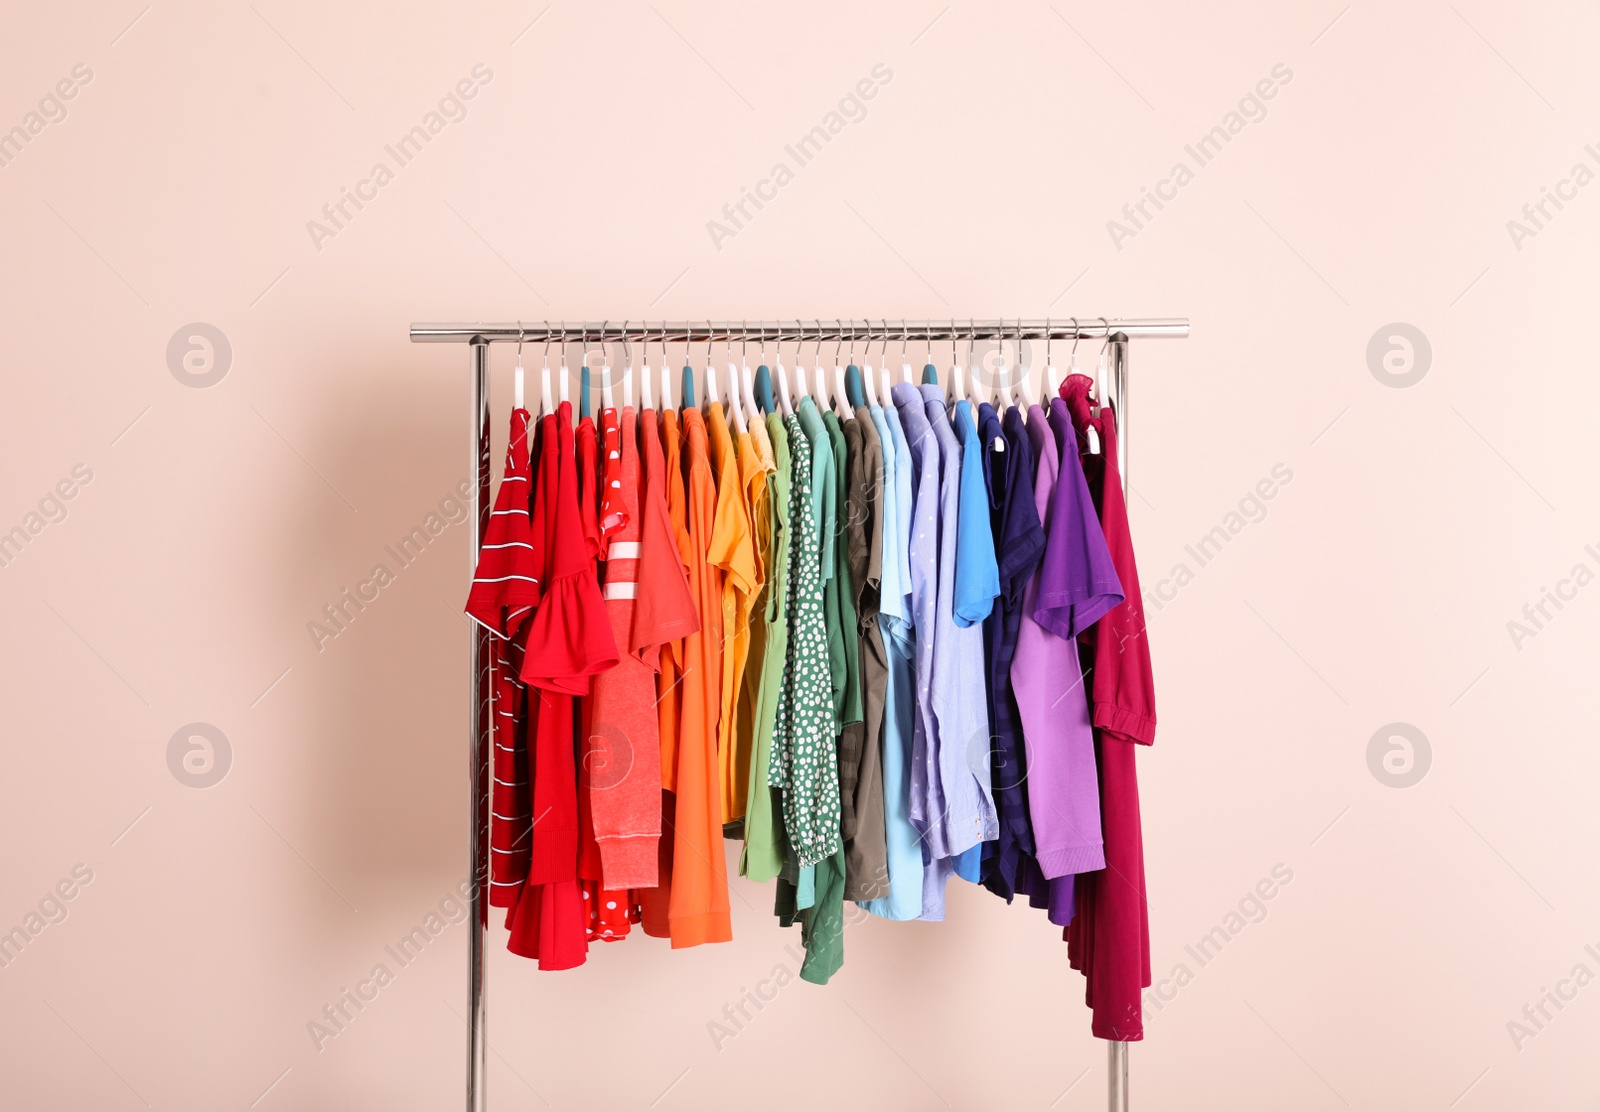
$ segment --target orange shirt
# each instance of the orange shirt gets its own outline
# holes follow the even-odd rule
[[[657,684],[662,786],[664,790],[675,791],[678,760],[680,686],[683,663],[683,641],[680,637],[663,643]],[[662,482],[668,514],[684,575],[689,576],[691,564],[690,541],[686,526],[687,511],[681,457],[681,437],[677,410],[667,408],[659,412],[659,429],[663,460]]]
[[[721,817],[720,782],[716,748],[720,710],[720,686],[723,637],[721,571],[706,558],[715,523],[717,492],[712,475],[705,422],[698,410],[690,408],[681,413],[687,460],[687,521],[690,589],[700,615],[701,629],[684,637],[678,742],[674,845],[669,916],[672,947],[679,948],[732,939]]]

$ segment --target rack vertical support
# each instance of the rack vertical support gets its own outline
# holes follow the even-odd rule
[[[1128,335],[1119,332],[1110,337],[1111,361],[1110,392],[1116,418],[1118,438],[1118,467],[1126,495],[1129,491],[1128,390]],[[1129,1044],[1124,1041],[1108,1041],[1108,1112],[1129,1112]]]
[[[472,880],[468,953],[468,1009],[467,1112],[487,1112],[486,1073],[487,1060],[485,978],[485,963],[489,886],[489,831],[491,735],[490,730],[490,645],[488,631],[477,622],[470,622],[470,694],[469,763]],[[471,374],[471,472],[475,485],[472,520],[473,533],[470,554],[474,574],[491,513],[491,482],[487,340],[474,339],[469,345]]]

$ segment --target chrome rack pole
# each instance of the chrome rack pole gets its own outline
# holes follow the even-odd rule
[[[489,776],[491,749],[489,691],[490,644],[488,632],[478,622],[471,622],[469,662],[471,688],[469,740],[469,774],[472,877],[468,942],[468,994],[467,1007],[468,1053],[466,1084],[468,1112],[487,1112],[486,1070],[487,1060],[485,978],[486,935],[490,873],[488,860]],[[471,375],[471,471],[475,479],[470,558],[474,573],[491,514],[489,399],[487,357],[489,342],[476,339],[469,344]]]
[[[1129,493],[1128,390],[1128,335],[1119,332],[1109,338],[1111,361],[1109,391],[1117,428],[1118,457],[1116,462],[1121,476],[1125,496]],[[1129,1044],[1124,1041],[1108,1041],[1108,1112],[1129,1112]]]
[[[519,340],[538,343],[583,337],[591,344],[641,342],[680,344],[765,339],[785,343],[859,339],[867,329],[883,327],[880,317],[870,321],[823,320],[820,324],[745,322],[670,322],[630,325],[615,322],[569,322],[563,327],[545,321],[527,322],[412,323],[410,333],[411,342],[436,343],[510,342]],[[1059,318],[1025,321],[1020,319],[975,321],[890,321],[888,335],[918,343],[973,339],[979,340],[1109,338],[1120,335],[1130,338],[1187,338],[1190,324],[1186,318],[1117,319]]]

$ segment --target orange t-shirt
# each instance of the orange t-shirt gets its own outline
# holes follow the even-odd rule
[[[673,868],[669,915],[671,942],[674,949],[732,939],[722,830],[717,745],[723,636],[721,571],[706,558],[715,522],[717,492],[712,475],[705,422],[698,410],[690,408],[681,413],[687,461],[687,559],[691,592],[700,615],[701,630],[683,638],[683,673],[680,691]]]
[[[748,775],[750,741],[748,736],[741,741],[735,729],[738,700],[751,641],[749,617],[758,585],[759,570],[756,564],[750,511],[741,477],[741,450],[735,446],[720,402],[712,402],[708,422],[710,458],[717,482],[715,508],[707,559],[721,573],[720,611],[725,640],[718,686],[719,701],[717,743],[719,766],[721,822],[726,823],[743,818]],[[742,454],[754,457],[748,433],[741,434]]]

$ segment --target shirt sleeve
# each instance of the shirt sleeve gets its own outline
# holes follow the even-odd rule
[[[1116,435],[1114,416],[1108,407],[1101,414],[1102,440],[1106,454],[1106,471],[1101,495],[1107,542],[1119,576],[1128,589],[1127,601],[1109,610],[1095,632],[1095,671],[1092,690],[1093,724],[1112,736],[1143,745],[1153,744],[1156,726],[1156,708],[1146,623],[1121,480],[1115,469]]]
[[[660,646],[699,629],[699,622],[665,500],[667,470],[654,411],[647,410],[640,424],[641,458],[645,466],[645,489],[642,504],[641,544],[637,594],[629,649],[651,668],[660,671]]]
[[[528,413],[524,409],[513,412],[505,468],[486,532],[464,612],[499,637],[507,638],[517,629],[523,616],[539,601],[539,569],[534,566],[530,523],[531,483],[528,453]]]
[[[1039,594],[1034,617],[1039,624],[1066,639],[1078,636],[1124,600],[1124,589],[1089,492],[1073,436],[1068,436],[1060,459]],[[1063,404],[1057,401],[1061,419],[1070,422]]]

